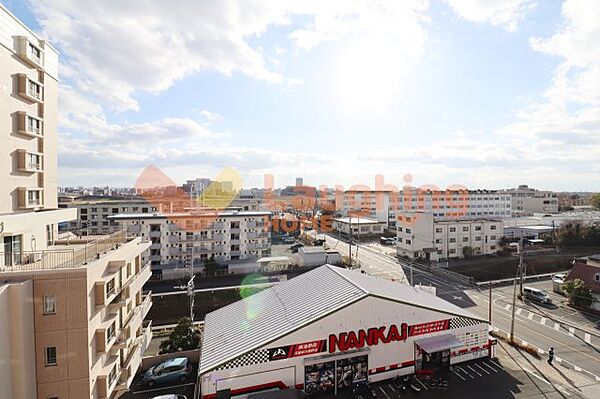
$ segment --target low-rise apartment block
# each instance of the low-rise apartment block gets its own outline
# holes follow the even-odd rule
[[[333,230],[345,235],[351,235],[356,238],[360,239],[361,236],[368,237],[380,236],[384,232],[385,224],[384,222],[380,222],[374,219],[358,217],[345,217],[333,219],[332,224]]]
[[[503,225],[501,220],[483,219],[436,220],[431,212],[416,211],[418,212],[404,212],[398,215],[397,228],[397,255],[412,258],[419,258],[431,261],[441,261],[453,258],[462,258],[471,256],[496,254],[500,248],[499,241],[503,233]]]
[[[506,218],[511,217],[511,211],[512,203],[510,195],[493,190],[432,190],[410,187],[406,187],[400,191],[386,190],[374,190],[370,191],[352,190],[344,192],[341,207],[338,202],[338,208],[343,216],[351,215],[369,217],[385,223],[390,228],[394,228],[397,223],[397,215],[405,211],[430,211],[435,220],[498,218]]]
[[[161,214],[126,214],[118,215],[108,218],[116,221],[131,234],[150,240],[151,244],[148,258],[154,266],[166,265],[179,266],[189,265],[190,260],[193,256],[195,266],[201,266],[206,260],[213,259],[220,263],[239,260],[261,258],[270,254],[271,244],[270,231],[271,213],[262,211],[223,211],[212,213],[207,212],[191,213]]]
[[[531,188],[526,185],[521,185],[516,188],[505,190],[505,193],[510,195],[512,200],[512,206],[513,216],[527,216],[532,215],[535,213],[558,213],[559,207],[559,201],[557,193],[549,191],[542,191]]]

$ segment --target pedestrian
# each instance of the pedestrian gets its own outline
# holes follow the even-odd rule
[[[554,348],[552,347],[551,346],[548,352],[548,361],[547,361],[549,365],[553,365],[552,364],[554,357]]]

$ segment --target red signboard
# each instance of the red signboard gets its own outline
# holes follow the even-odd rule
[[[409,336],[414,336],[432,333],[434,332],[443,331],[449,329],[450,320],[448,319],[446,320],[442,320],[413,325],[409,327]]]

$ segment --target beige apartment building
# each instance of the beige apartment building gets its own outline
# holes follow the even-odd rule
[[[397,229],[397,255],[412,258],[419,258],[431,261],[442,261],[453,258],[463,258],[469,256],[496,254],[500,249],[499,241],[503,233],[503,224],[501,220],[489,219],[470,219],[436,220],[432,212],[422,211],[411,211],[398,214]]]
[[[126,391],[141,362],[142,355],[151,337],[151,327],[143,321],[152,303],[149,294],[141,290],[151,273],[149,264],[143,264],[142,256],[151,244],[139,238],[128,237],[123,231],[106,236],[81,237],[73,233],[59,233],[59,224],[78,218],[76,209],[57,209],[57,164],[56,147],[57,133],[56,118],[58,53],[46,42],[41,40],[0,4],[0,88],[0,181],[0,326],[0,398],[49,399],[116,398]]]

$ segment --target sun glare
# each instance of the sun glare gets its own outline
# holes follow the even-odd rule
[[[399,91],[405,68],[403,57],[394,50],[394,45],[390,46],[379,40],[370,40],[357,43],[343,51],[338,60],[333,79],[338,100],[343,107],[349,111],[381,111],[388,110],[395,96]]]

